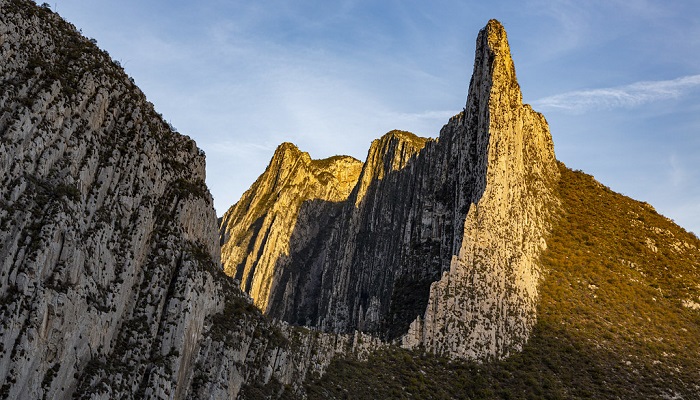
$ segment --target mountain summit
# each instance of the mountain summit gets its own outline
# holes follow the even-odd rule
[[[464,110],[450,119],[436,139],[420,138],[408,132],[392,131],[372,143],[364,165],[353,163],[354,188],[334,201],[310,196],[304,185],[283,184],[283,190],[257,190],[268,169],[244,197],[259,196],[269,202],[269,208],[254,211],[267,221],[288,221],[271,229],[235,223],[251,212],[246,199],[236,204],[225,214],[221,228],[225,270],[237,277],[244,271],[266,277],[267,293],[248,291],[266,315],[294,324],[344,335],[359,331],[409,350],[378,351],[366,362],[334,361],[324,377],[306,386],[321,397],[341,397],[348,391],[359,396],[390,397],[402,393],[431,398],[531,397],[600,398],[696,397],[699,378],[697,370],[700,298],[700,241],[645,205],[615,193],[583,173],[571,171],[555,159],[552,139],[545,118],[523,102],[505,30],[497,20],[491,20],[478,34],[473,73]],[[465,364],[463,371],[455,359],[479,360],[483,365]],[[295,176],[294,182],[313,181],[313,176]],[[225,255],[246,254],[244,263]],[[353,186],[349,173],[343,187]],[[294,207],[276,207],[281,201]],[[424,352],[440,355],[429,359]]]
[[[425,348],[438,353],[477,359],[500,358],[522,347],[535,321],[538,274],[536,262],[549,227],[550,214],[557,204],[551,189],[559,176],[550,135],[544,118],[523,104],[505,32],[500,23],[493,20],[478,34],[474,70],[464,111],[451,119],[436,141],[420,138],[406,132],[392,131],[371,145],[365,165],[354,164],[343,188],[353,179],[355,188],[332,200],[312,193],[317,173],[296,168],[312,162],[285,164],[284,144],[275,154],[268,169],[238,203],[224,215],[222,229],[225,271],[237,278],[265,313],[289,322],[338,333],[360,330],[388,340],[400,339],[404,346]],[[265,281],[265,291],[249,289],[249,281]],[[267,207],[251,206],[250,197],[265,199]],[[276,223],[240,224],[258,218]],[[269,176],[276,176],[275,185],[264,185]],[[334,179],[326,179],[325,185],[335,187]]]

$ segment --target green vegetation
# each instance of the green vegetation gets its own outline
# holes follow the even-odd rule
[[[291,388],[282,384],[274,377],[272,377],[271,381],[265,385],[258,384],[256,383],[243,385],[238,395],[238,399],[267,399],[290,400],[297,399],[298,397],[294,395]]]
[[[181,198],[186,198],[190,196],[197,198],[207,199],[209,192],[204,180],[200,179],[197,179],[193,181],[184,178],[180,178],[171,183],[171,189],[175,191]]]
[[[47,370],[42,380],[42,388],[46,390],[47,389],[49,388],[54,379],[57,375],[59,371],[61,366],[60,362],[56,362],[52,367]],[[46,391],[43,396],[43,398],[46,398]]]
[[[541,260],[543,271],[538,310],[538,322],[522,352],[498,362],[479,364],[397,349],[378,351],[366,361],[335,360],[322,378],[305,383],[310,398],[413,398],[436,399],[461,398],[548,399],[569,398],[697,398],[700,387],[700,311],[685,306],[689,301],[700,302],[700,240],[656,212],[648,205],[615,193],[586,174],[569,170],[562,164],[558,190],[562,207]]]

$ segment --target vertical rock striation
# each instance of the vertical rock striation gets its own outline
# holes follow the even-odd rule
[[[220,234],[225,272],[239,281],[242,289],[251,295],[256,305],[262,310],[267,311],[271,291],[275,288],[280,270],[276,265],[284,262],[290,255],[290,239],[294,231],[294,247],[309,245],[309,241],[318,238],[320,226],[325,226],[336,215],[334,204],[346,200],[357,180],[363,164],[352,157],[338,156],[322,160],[311,160],[308,153],[301,152],[292,143],[284,143],[278,147],[267,169],[243,196],[240,201],[223,215]]]
[[[537,263],[538,256],[545,247],[545,237],[550,228],[550,214],[556,207],[557,201],[552,187],[559,176],[550,133],[544,117],[522,103],[522,96],[516,78],[505,31],[497,21],[493,20],[478,34],[476,60],[464,120],[468,132],[475,137],[476,152],[485,156],[469,167],[479,176],[468,200],[470,204],[458,253],[452,258],[449,270],[430,288],[430,299],[424,316],[416,319],[402,342],[409,347],[420,345],[432,351],[482,359],[500,358],[520,349],[536,320],[537,285],[539,278]]]
[[[116,62],[49,9],[24,0],[0,0],[0,383],[0,397],[29,399],[94,398],[234,398],[246,387],[274,382],[298,387],[308,370],[321,372],[334,353],[362,349],[354,340],[296,330],[269,322],[248,301],[246,296],[220,271],[220,249],[217,236],[217,221],[210,194],[205,185],[205,155],[189,137],[178,134],[165,122]],[[333,159],[318,167],[318,180],[342,178],[354,160]],[[334,199],[340,195],[330,189],[325,198]]]
[[[361,356],[391,340],[455,356],[484,359],[503,356],[519,348],[533,326],[538,277],[536,263],[554,200],[548,189],[557,176],[551,140],[543,117],[522,105],[502,26],[493,20],[479,35],[475,69],[465,110],[450,120],[435,141],[396,130],[373,142],[364,164],[348,156],[315,161],[291,144],[281,144],[265,173],[224,217],[218,233],[211,197],[204,183],[204,155],[192,140],[173,131],[116,63],[52,11],[24,0],[0,0],[0,326],[0,393],[7,398],[230,398],[265,385],[278,395],[286,384],[297,392],[308,373],[321,373],[335,354]],[[265,319],[258,309],[278,319],[330,332],[295,327]]]
[[[432,351],[462,357],[483,359],[504,356],[523,345],[534,322],[538,279],[537,262],[548,228],[549,211],[557,204],[550,188],[558,177],[552,142],[545,119],[523,103],[504,29],[493,19],[478,35],[474,72],[465,109],[442,128],[438,141],[419,138],[407,132],[393,131],[373,143],[354,189],[345,201],[334,203],[331,214],[301,212],[284,245],[284,257],[247,259],[273,276],[269,293],[255,292],[242,283],[242,288],[250,293],[267,314],[297,324],[317,327],[332,332],[366,331],[384,339],[401,341],[407,347],[422,346]],[[308,198],[309,192],[291,191],[301,210],[320,210],[329,205],[323,198]],[[224,246],[246,247],[244,242],[225,235],[230,226],[221,227]],[[251,224],[236,229],[251,232],[257,229]],[[275,250],[262,247],[259,254],[272,254]],[[241,212],[240,202],[231,212]],[[272,172],[268,169],[258,182]]]
[[[2,1],[0,17],[0,106],[2,113],[0,120],[0,220],[0,319],[2,394],[12,398],[56,398],[93,393],[111,398],[120,392],[179,396],[176,387],[188,378],[205,315],[212,311],[213,280],[201,271],[219,264],[219,250],[216,245],[216,218],[205,180],[204,156],[192,140],[171,130],[116,63],[48,9],[18,1]]]

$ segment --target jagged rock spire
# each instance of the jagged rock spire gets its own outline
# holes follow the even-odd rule
[[[490,117],[489,108],[501,110],[516,108],[522,106],[522,95],[518,84],[505,29],[497,20],[493,19],[479,32],[476,42],[475,61],[465,110],[469,113],[464,122],[473,124],[476,118],[486,122]]]
[[[544,117],[522,103],[522,97],[516,77],[505,30],[497,20],[491,20],[480,32],[477,39],[474,70],[462,126],[464,143],[461,147],[460,171],[471,171],[465,181],[477,186],[465,191],[469,210],[466,216],[462,240],[456,255],[441,280],[431,285],[429,302],[424,317],[416,319],[404,339],[404,344],[410,347],[420,345],[435,352],[476,359],[500,358],[521,348],[534,324],[539,274],[537,260],[549,228],[549,213],[556,201],[551,188],[558,175],[551,136]]]
[[[465,111],[448,122],[437,141],[418,138],[408,133],[395,131],[372,143],[365,166],[355,163],[355,188],[332,198],[322,194],[337,184],[330,180],[317,181],[311,159],[294,149],[295,156],[280,165],[279,158],[289,150],[287,144],[277,152],[268,169],[224,219],[222,230],[225,240],[222,253],[228,270],[240,274],[242,288],[250,293],[258,306],[270,315],[296,324],[309,325],[333,332],[367,331],[391,340],[402,337],[406,346],[422,345],[436,352],[477,359],[501,357],[522,345],[534,321],[537,276],[536,262],[547,227],[547,213],[552,197],[549,188],[557,173],[551,139],[544,117],[523,105],[504,28],[494,19],[478,34],[475,63]]]
[[[301,210],[303,218],[307,211],[302,210],[302,203],[317,200],[316,205],[326,211],[327,206],[347,199],[356,183],[363,165],[360,161],[348,156],[336,156],[321,160],[312,160],[308,153],[300,151],[293,143],[283,143],[276,150],[266,170],[243,196],[240,201],[224,214],[220,230],[220,239],[222,246],[222,257],[225,272],[240,281],[241,288],[252,296],[255,304],[263,311],[267,310],[271,295],[275,288],[275,277],[280,274],[277,265],[290,254],[290,240]],[[309,240],[313,233],[303,234],[302,241]]]
[[[489,81],[492,87],[491,92],[508,94],[505,96],[500,96],[496,99],[491,99],[498,101],[508,101],[511,106],[517,106],[522,104],[522,95],[517,81],[514,64],[512,59],[506,31],[499,21],[492,19],[488,23],[480,32],[477,39],[477,47],[473,77],[477,80]]]

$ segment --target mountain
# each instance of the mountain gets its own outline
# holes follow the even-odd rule
[[[317,172],[296,165],[314,165],[308,158],[290,157],[287,143],[278,148],[267,170],[237,204],[223,216],[221,235],[225,272],[241,280],[241,286],[269,316],[339,334],[358,330],[438,353],[474,359],[501,358],[522,348],[534,323],[539,269],[536,262],[551,224],[551,214],[558,204],[552,189],[559,177],[551,137],[544,117],[523,104],[505,32],[494,19],[478,35],[474,70],[465,110],[450,120],[436,141],[421,138],[407,132],[393,131],[373,143],[360,173],[358,162],[335,190],[344,194],[333,199],[312,195]],[[326,185],[337,186],[337,182],[328,178]]]
[[[651,206],[621,196],[579,171],[571,171],[555,159],[552,140],[544,117],[523,104],[504,30],[494,19],[479,34],[466,108],[444,126],[438,139],[419,138],[407,132],[393,131],[373,142],[351,192],[331,201],[311,195],[302,182],[313,182],[313,173],[284,165],[287,145],[280,146],[264,174],[223,217],[220,234],[225,272],[236,278],[267,316],[328,332],[345,333],[361,331],[396,345],[374,353],[365,361],[337,358],[323,377],[305,384],[311,398],[345,398],[349,392],[359,397],[482,398],[697,398],[700,314],[700,243],[696,237],[655,212]],[[251,212],[264,223],[241,224]],[[264,280],[265,291],[250,290],[256,280]],[[265,199],[253,207],[250,198]]]
[[[306,383],[309,398],[346,398],[349,392],[356,398],[401,398],[450,399],[454,398],[647,399],[700,399],[699,337],[700,333],[700,240],[655,211],[649,204],[636,201],[614,192],[580,171],[573,171],[559,163],[561,176],[554,190],[561,203],[544,251],[540,255],[541,279],[538,289],[537,319],[529,339],[521,351],[503,360],[482,363],[464,362],[451,358],[393,348],[375,352],[365,361],[339,359],[333,362],[323,377]]]
[[[343,155],[317,161],[288,142],[279,147],[265,172],[218,223],[205,181],[205,156],[193,140],[173,130],[116,62],[47,7],[25,0],[0,0],[0,388],[1,398],[405,398],[696,398],[699,391],[700,277],[700,241],[646,205],[619,195],[582,173],[570,170],[556,160],[545,118],[523,103],[503,27],[493,20],[479,33],[473,75],[464,111],[449,120],[436,139],[421,138],[407,132],[393,131],[372,143],[365,163]]]

